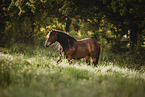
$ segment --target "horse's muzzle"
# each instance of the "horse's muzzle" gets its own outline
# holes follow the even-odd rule
[[[45,47],[49,47],[51,45],[46,45],[44,44]]]
[[[51,42],[45,42],[44,46],[47,47],[49,47],[51,44]]]

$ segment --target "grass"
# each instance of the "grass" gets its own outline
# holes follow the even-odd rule
[[[34,47],[21,45],[15,46],[8,49],[4,48],[0,48],[0,97],[144,97],[145,93],[145,71],[144,73],[145,68],[143,66],[139,69],[133,68],[132,67],[137,65],[132,65],[130,69],[124,60],[124,62],[119,62],[114,59],[114,61],[109,61],[106,56],[101,56],[99,63],[97,67],[89,66],[82,60],[78,61],[73,61],[72,65],[68,64],[67,59],[63,59],[61,63],[57,65],[56,61],[58,58],[58,53],[55,47],[52,47],[48,49],[39,47]],[[120,58],[118,54],[119,60]]]

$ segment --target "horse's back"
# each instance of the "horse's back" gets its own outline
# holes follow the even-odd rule
[[[100,47],[99,43],[95,40],[90,38],[84,38],[86,39],[79,40],[77,41],[79,46],[84,46],[84,50],[86,48],[88,48],[90,52],[90,53],[94,54],[93,53],[95,54],[96,52],[97,54],[100,48]]]
[[[81,44],[82,43],[92,45],[90,46],[95,46],[96,48],[100,47],[99,43],[95,40],[90,38],[86,38],[81,40],[76,40]]]

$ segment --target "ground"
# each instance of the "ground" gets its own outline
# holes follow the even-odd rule
[[[140,69],[130,68],[125,65],[121,66],[118,62],[111,62],[108,60],[101,60],[100,58],[99,64],[95,67],[87,65],[83,60],[78,61],[74,61],[71,65],[64,58],[61,63],[57,65],[58,54],[57,50],[56,52],[53,47],[49,49],[37,47],[35,49],[27,46],[27,49],[9,48],[11,49],[4,48],[0,48],[0,97],[56,97],[144,97],[145,93],[145,74],[143,66]]]

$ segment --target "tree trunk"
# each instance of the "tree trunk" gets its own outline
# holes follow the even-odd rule
[[[71,31],[68,29],[70,28],[71,20],[69,17],[66,17],[66,22],[65,31],[67,32]]]
[[[130,38],[130,43],[131,51],[133,51],[133,53],[136,49],[138,37],[137,31],[138,30],[134,29],[132,31],[131,29]]]

